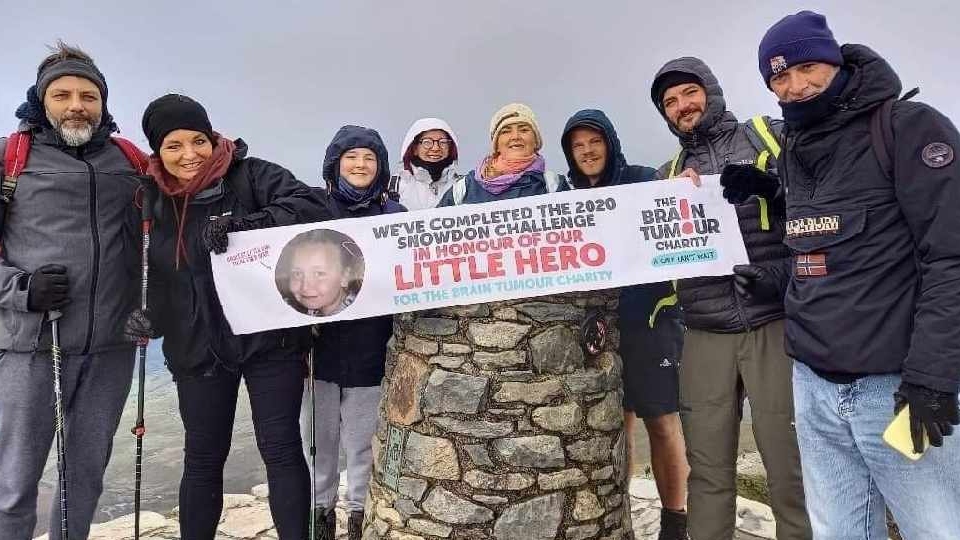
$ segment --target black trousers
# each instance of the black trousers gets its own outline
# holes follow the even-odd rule
[[[214,540],[223,504],[223,470],[230,449],[240,380],[242,375],[248,390],[257,445],[265,465],[268,480],[270,509],[281,540],[302,540],[307,537],[309,516],[309,475],[302,449],[301,437],[298,423],[304,382],[304,365],[301,355],[285,351],[274,351],[243,363],[238,374],[218,367],[206,375],[176,380],[180,413],[185,429],[185,460],[179,495],[181,533],[183,540]]]

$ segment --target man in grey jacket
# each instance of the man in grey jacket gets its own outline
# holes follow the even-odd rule
[[[60,331],[68,496],[68,530],[71,538],[86,538],[103,487],[102,478],[110,456],[111,445],[131,383],[135,347],[122,336],[123,321],[135,305],[139,243],[136,235],[137,213],[133,200],[139,183],[135,170],[118,146],[111,143],[111,134],[117,129],[106,107],[108,85],[88,54],[61,42],[38,68],[36,83],[17,112],[21,132],[29,133],[30,151],[11,200],[6,204],[0,256],[0,513],[0,539],[29,540],[34,534],[39,481],[54,437],[54,399],[49,310],[61,310]],[[59,503],[55,498],[50,518],[50,539],[60,539]],[[8,141],[0,139],[0,150]]]
[[[789,274],[789,252],[784,245],[784,214],[781,194],[776,191],[753,196],[735,207],[751,264],[733,267],[733,275],[684,279],[676,285],[686,331],[680,363],[680,412],[691,472],[688,483],[688,532],[695,540],[729,540],[734,536],[737,452],[744,397],[749,398],[755,438],[765,464],[779,540],[804,540],[812,537],[805,509],[791,395],[791,362],[784,352],[784,293]],[[738,165],[725,173],[757,168],[776,175],[780,123],[758,116],[743,124],[727,109],[718,80],[700,59],[686,57],[669,61],[657,74],[650,90],[653,102],[682,146],[678,155],[659,170],[660,179],[679,175],[718,174],[730,165]]]

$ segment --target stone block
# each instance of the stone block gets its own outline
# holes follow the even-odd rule
[[[575,403],[570,403],[552,407],[544,407],[536,408],[532,414],[532,422],[541,427],[549,431],[556,431],[568,434],[575,434],[581,430],[581,423],[583,419],[583,415],[580,406]]]
[[[476,524],[488,522],[494,518],[494,513],[489,509],[454,494],[438,485],[431,490],[421,507],[436,519],[445,523],[457,525]]]
[[[460,420],[455,418],[443,417],[432,417],[432,422],[446,431],[477,438],[487,438],[487,439],[507,436],[514,431],[514,426],[513,422],[494,422],[483,420]]]
[[[481,402],[485,394],[489,379],[485,377],[478,377],[439,369],[435,369],[430,375],[425,388],[423,398],[423,410],[430,414],[462,413],[475,414],[479,411]]]
[[[587,423],[590,427],[599,431],[612,431],[621,428],[623,423],[622,398],[621,392],[616,391],[607,393],[605,397],[597,404],[591,407],[587,414]]]
[[[460,476],[460,469],[456,451],[452,442],[447,439],[422,435],[416,432],[408,432],[403,455],[403,471],[426,477],[447,480],[458,480]]]
[[[493,448],[500,460],[508,464],[519,467],[548,468],[562,467],[565,463],[563,450],[559,436],[542,436],[519,437],[500,439],[493,441]]]
[[[541,490],[546,491],[560,490],[572,487],[578,487],[588,482],[586,475],[580,469],[567,469],[561,471],[550,473],[540,473],[538,476],[538,485]]]
[[[584,354],[580,345],[578,335],[572,330],[563,326],[554,326],[529,339],[531,359],[535,372],[545,374],[560,374],[571,373],[584,367]]]
[[[565,502],[565,496],[561,493],[552,493],[515,504],[504,509],[501,515],[494,525],[493,534],[497,540],[551,540],[555,538],[563,516],[562,508]]]
[[[570,303],[555,303],[535,301],[516,305],[515,308],[535,321],[543,323],[550,322],[575,322],[579,323],[584,318],[585,312],[582,308],[576,306]]]
[[[506,382],[502,383],[500,388],[493,397],[494,401],[503,403],[521,401],[525,403],[536,405],[547,403],[554,398],[561,396],[563,392],[561,384],[558,380],[547,380],[547,381],[531,383],[515,382]]]
[[[414,332],[420,335],[429,336],[445,336],[455,334],[458,330],[458,324],[456,319],[439,318],[417,317],[414,322]]]
[[[479,369],[487,371],[495,371],[508,368],[523,366],[526,364],[526,354],[524,350],[508,350],[506,351],[496,352],[476,351],[473,355],[473,362]]]
[[[573,509],[572,516],[578,521],[587,521],[601,517],[604,513],[604,509],[601,506],[596,496],[590,490],[581,490],[577,492]]]
[[[469,485],[475,489],[499,491],[517,491],[525,489],[533,485],[535,481],[532,476],[520,473],[507,473],[499,474],[489,473],[478,470],[470,470],[464,474],[464,481]]]
[[[599,463],[608,462],[611,458],[611,441],[609,437],[603,436],[579,441],[572,443],[567,446],[567,452],[571,459],[581,462],[592,463]]]
[[[503,349],[512,349],[516,347],[519,342],[529,331],[531,327],[527,325],[501,321],[502,322],[487,323],[473,322],[469,324],[467,332],[468,337],[473,344],[484,347]]]
[[[393,374],[393,383],[387,389],[385,406],[388,420],[395,425],[410,426],[422,420],[420,397],[430,367],[416,356],[408,353],[400,353]]]
[[[413,353],[424,355],[432,355],[437,354],[439,350],[439,346],[436,340],[432,339],[426,339],[411,335],[407,335],[404,342],[406,350]]]
[[[479,444],[475,445],[465,445],[462,447],[469,457],[475,466],[488,467],[493,467],[494,465],[490,458],[485,445]]]

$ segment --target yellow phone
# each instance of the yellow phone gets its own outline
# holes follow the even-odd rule
[[[909,404],[898,413],[883,433],[883,438],[885,442],[911,460],[918,460],[923,456],[923,452],[915,454],[910,429]],[[922,448],[924,452],[930,446],[924,430],[923,437]]]

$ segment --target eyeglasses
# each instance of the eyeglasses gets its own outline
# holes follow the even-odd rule
[[[449,148],[452,140],[444,138],[439,139],[425,138],[421,138],[418,144],[421,148],[425,150],[432,149],[436,144],[440,149],[445,149]]]

